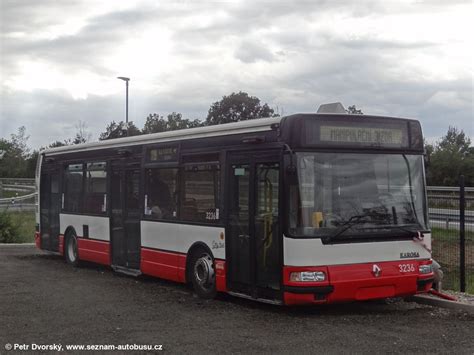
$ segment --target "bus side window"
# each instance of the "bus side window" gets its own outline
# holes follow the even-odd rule
[[[177,216],[177,207],[176,203],[177,187],[178,169],[174,168],[155,168],[146,170],[145,199],[145,215],[154,219],[175,219]]]
[[[104,214],[107,209],[107,199],[106,195],[107,189],[107,179],[106,162],[94,162],[86,164],[86,175],[84,210],[85,213],[100,214]]]
[[[82,211],[81,205],[83,194],[83,164],[71,164],[66,167],[65,171],[64,188],[64,201],[63,210],[68,212],[81,213]]]
[[[213,223],[219,221],[219,201],[220,167],[216,164],[200,164],[185,167],[183,172],[184,188],[184,193],[181,212],[181,219],[185,221],[193,221],[209,223]]]

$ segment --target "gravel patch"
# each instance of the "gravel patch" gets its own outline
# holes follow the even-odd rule
[[[40,252],[33,247],[0,247],[0,354],[4,354],[5,345],[18,343],[33,344],[161,344],[166,352],[181,354],[248,353],[289,354],[325,353],[355,354],[416,353],[427,354],[474,354],[474,314],[403,301],[399,299],[313,307],[282,307],[268,305],[220,294],[217,299],[205,301],[198,298],[184,285],[146,277],[133,278],[113,273],[110,268],[89,264],[76,268],[67,265],[61,257]]]

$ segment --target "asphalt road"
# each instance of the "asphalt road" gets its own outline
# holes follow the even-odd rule
[[[441,353],[474,354],[474,316],[466,313],[400,301],[358,303],[342,305],[296,308],[272,306],[226,296],[210,301],[202,301],[196,297],[183,285],[145,277],[135,278],[115,274],[110,269],[90,264],[77,268],[67,265],[60,257],[39,252],[32,246],[0,246],[0,354],[15,352],[5,350],[5,344],[55,344],[68,345],[72,344],[123,345],[127,344],[148,345],[162,344],[163,350],[172,353],[371,353]]]

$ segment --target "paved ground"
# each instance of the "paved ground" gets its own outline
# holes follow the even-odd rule
[[[69,267],[60,257],[39,252],[32,246],[0,246],[0,354],[6,353],[5,344],[84,344],[162,344],[164,350],[173,353],[226,353],[230,352],[275,353],[441,353],[474,354],[474,315],[405,302],[376,302],[309,308],[286,308],[261,304],[221,295],[217,300],[203,301],[195,297],[182,285],[144,277],[137,279],[116,274],[109,269],[90,264],[77,268]]]

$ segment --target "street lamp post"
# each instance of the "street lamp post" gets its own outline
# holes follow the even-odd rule
[[[126,77],[116,77],[119,79],[125,81],[126,85],[126,121],[127,137],[128,135],[128,90],[130,78]]]

